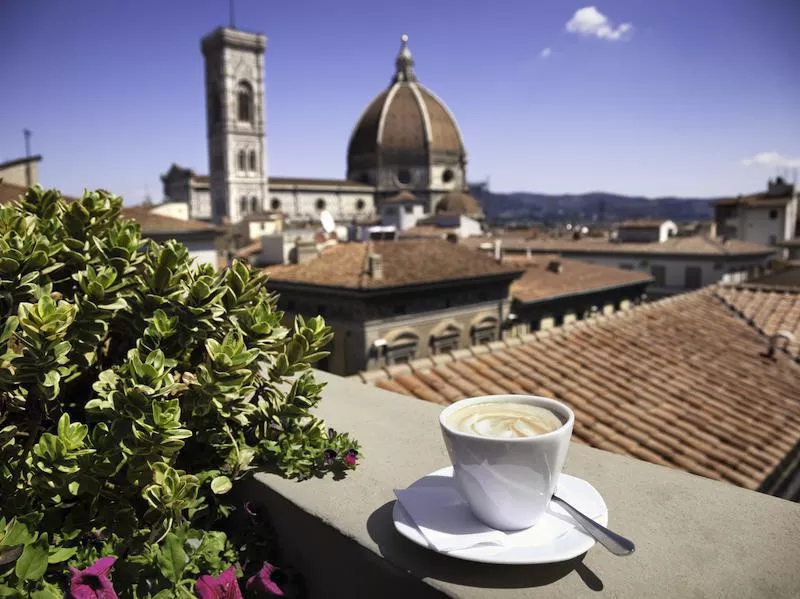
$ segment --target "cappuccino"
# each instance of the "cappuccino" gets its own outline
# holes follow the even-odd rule
[[[548,409],[525,403],[503,402],[487,402],[473,404],[457,410],[448,416],[445,423],[455,431],[487,437],[504,438],[516,438],[533,437],[555,431],[563,425],[562,421]]]

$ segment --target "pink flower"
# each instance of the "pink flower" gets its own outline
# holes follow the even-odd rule
[[[238,583],[236,579],[235,567],[232,566],[216,577],[209,575],[204,575],[199,578],[195,585],[195,590],[200,599],[243,599]]]
[[[98,560],[91,566],[82,571],[70,566],[71,575],[69,599],[119,599],[107,574],[118,558],[111,556],[107,556]]]
[[[286,596],[274,578],[280,577],[280,572],[276,567],[266,561],[259,572],[248,580],[246,587],[247,590],[258,591],[267,595],[281,597]]]
[[[356,467],[358,452],[354,449],[349,449],[344,452],[343,460],[346,466],[352,468]]]

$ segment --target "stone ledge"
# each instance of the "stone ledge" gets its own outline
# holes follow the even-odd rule
[[[265,472],[257,475],[249,490],[249,498],[263,498],[270,506],[285,559],[305,572],[312,597],[379,597],[550,598],[595,596],[600,589],[614,597],[746,597],[795,598],[800,596],[800,573],[795,564],[800,551],[800,505],[719,482],[575,444],[571,446],[565,471],[589,480],[602,494],[609,508],[609,526],[636,541],[637,553],[621,559],[598,547],[568,563],[536,566],[500,566],[471,563],[439,555],[410,543],[394,530],[391,519],[393,489],[406,487],[414,480],[448,463],[436,420],[441,407],[320,372],[319,378],[328,382],[319,412],[336,429],[350,432],[362,442],[363,463],[342,482],[326,478],[296,483]]]

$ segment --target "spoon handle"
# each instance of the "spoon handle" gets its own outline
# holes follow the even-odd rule
[[[586,533],[592,537],[604,547],[612,553],[619,556],[624,556],[629,555],[635,551],[635,546],[633,542],[599,524],[579,511],[567,502],[556,495],[552,495],[552,500],[556,501],[562,507],[579,523]]]

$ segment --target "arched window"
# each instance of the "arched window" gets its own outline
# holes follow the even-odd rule
[[[246,214],[248,210],[248,200],[246,196],[242,196],[240,199],[240,213],[242,214]]]
[[[253,213],[261,212],[260,211],[260,207],[259,205],[258,198],[254,196],[252,197],[251,198],[251,209]]]
[[[249,154],[249,170],[252,172],[256,172],[256,154],[254,150],[251,150]]]
[[[238,168],[240,172],[246,172],[246,154],[245,150],[240,150],[238,154]]]
[[[415,358],[417,354],[419,339],[417,335],[409,331],[396,336],[388,345],[386,349],[386,365],[407,363]]]
[[[316,201],[315,206],[317,211],[320,211],[325,210],[326,206],[326,201],[322,198],[318,198]]]
[[[272,198],[271,201],[271,209],[274,210],[280,210],[281,206],[281,202],[279,198]]]
[[[431,335],[429,342],[432,354],[440,354],[456,350],[459,346],[461,332],[458,327],[453,324],[447,324],[444,326],[440,326],[435,329]]]
[[[237,113],[239,121],[248,122],[252,122],[253,118],[253,90],[251,85],[245,81],[240,81],[237,87]]]
[[[472,342],[475,345],[485,344],[497,340],[498,324],[497,318],[491,317],[485,317],[475,324],[473,325],[471,330]]]

